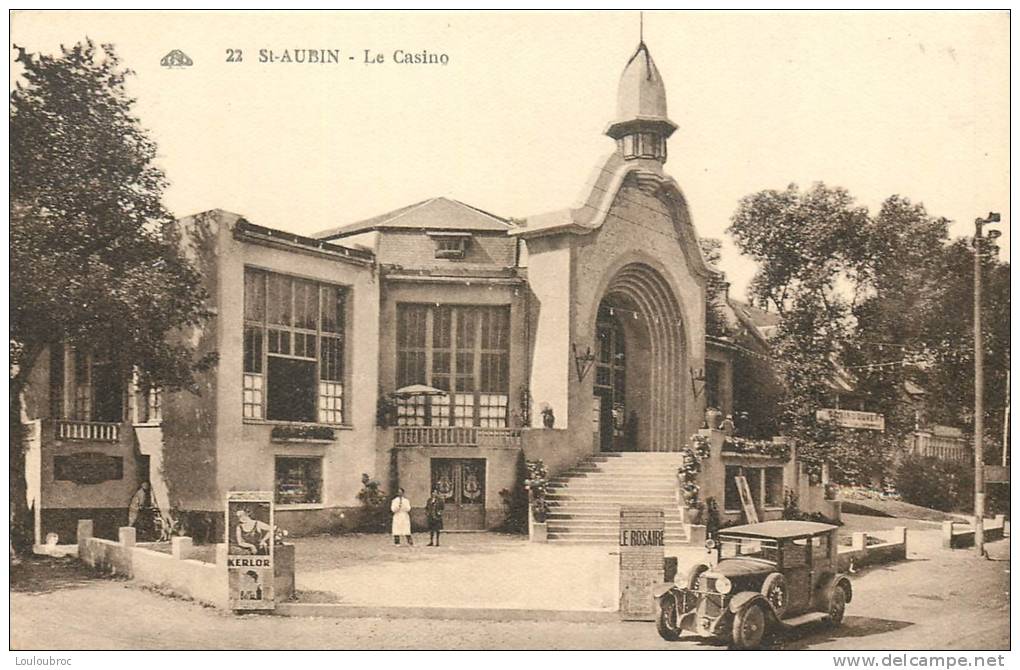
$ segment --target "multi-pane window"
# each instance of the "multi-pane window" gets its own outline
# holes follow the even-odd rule
[[[322,459],[317,457],[277,457],[275,463],[275,500],[277,504],[315,504],[322,503]]]
[[[399,304],[397,311],[397,348],[396,371],[398,388],[413,384],[423,384],[445,391],[445,396],[418,396],[399,400],[397,410],[398,425],[438,425],[503,427],[507,425],[509,398],[509,306],[474,306]]]
[[[125,382],[128,380],[123,376],[112,355],[107,351],[90,352],[76,349],[73,353],[73,378],[71,382],[73,386],[71,416],[72,420],[117,423],[124,421]]]
[[[343,385],[345,349],[344,333],[346,297],[344,288],[275,273],[245,269],[245,299],[243,409],[243,418],[340,424],[344,418]]]

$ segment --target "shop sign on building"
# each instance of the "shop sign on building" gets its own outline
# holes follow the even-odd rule
[[[620,560],[620,615],[623,620],[654,620],[657,612],[652,589],[663,582],[664,568],[664,515],[661,509],[642,507],[622,507],[620,513],[620,534],[619,538]]]
[[[274,513],[272,492],[228,492],[226,506],[227,560],[230,609],[239,610],[271,610],[275,607],[274,588]]]
[[[885,426],[884,415],[876,413],[828,408],[816,410],[816,419],[821,422],[832,422],[839,426],[847,428],[883,431]]]

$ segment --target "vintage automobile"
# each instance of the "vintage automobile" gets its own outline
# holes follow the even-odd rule
[[[675,583],[664,584],[654,592],[659,604],[657,631],[666,640],[675,641],[685,632],[730,643],[734,648],[747,649],[759,647],[767,630],[774,631],[825,620],[837,625],[842,621],[846,604],[853,598],[850,579],[837,571],[837,526],[816,522],[777,520],[732,527],[719,531],[717,539],[705,542],[714,560],[694,566],[686,576],[679,575]]]

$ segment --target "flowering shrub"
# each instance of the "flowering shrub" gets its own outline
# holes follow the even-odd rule
[[[788,444],[775,442],[768,440],[757,440],[733,436],[729,436],[725,439],[722,452],[760,455],[787,460],[790,458],[790,448]]]
[[[273,533],[274,545],[280,545],[284,544],[286,539],[289,535],[289,532],[286,530],[274,525],[273,529]]]
[[[685,448],[681,451],[682,457],[682,462],[677,474],[685,508],[700,508],[699,496],[700,487],[697,483],[697,477],[701,470],[701,461],[709,457],[711,452],[709,438],[700,434],[694,434],[691,439],[692,446]]]
[[[548,473],[541,459],[532,461],[526,461],[527,475],[525,482],[525,487],[528,491],[531,508],[535,521],[541,523],[545,521],[549,511],[549,506],[546,497],[548,490]]]

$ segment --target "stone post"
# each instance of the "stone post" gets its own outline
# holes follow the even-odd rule
[[[192,538],[184,536],[175,536],[171,538],[171,554],[175,560],[184,560],[190,557],[193,547],[193,542]]]
[[[216,545],[215,560],[216,565],[221,568],[226,569],[227,565],[228,553],[229,546],[225,543],[220,543]]]
[[[86,554],[85,549],[87,539],[92,538],[94,531],[94,522],[90,519],[80,519],[77,523],[77,533],[76,533],[78,548],[78,555],[80,559],[84,560]]]
[[[136,543],[136,529],[133,527],[119,527],[118,539],[119,543],[126,549],[133,548]]]
[[[953,549],[953,533],[954,521],[943,521],[942,526],[942,547],[945,549]]]
[[[893,527],[893,542],[902,543],[903,547],[903,558],[906,559],[908,550],[907,535],[907,528],[902,526]]]

